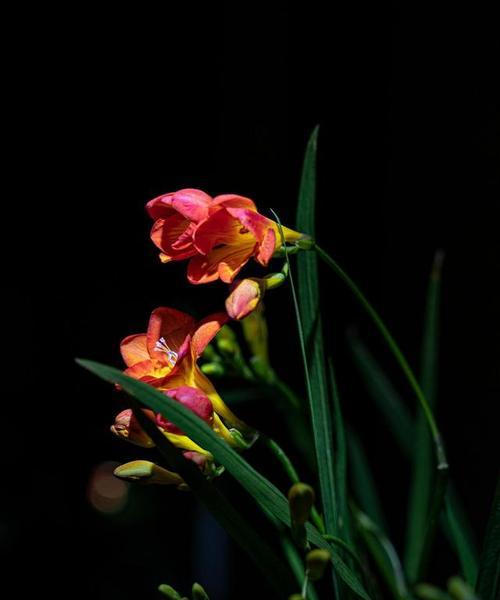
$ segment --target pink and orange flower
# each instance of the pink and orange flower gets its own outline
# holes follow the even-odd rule
[[[160,257],[163,262],[189,259],[188,272],[188,280],[194,284],[208,283],[220,279],[226,283],[231,283],[247,262],[252,258],[262,265],[267,266],[272,256],[283,244],[277,223],[259,213],[253,201],[242,196],[227,194],[212,198],[200,190],[192,189],[185,189],[160,196],[147,203],[147,211],[155,221],[151,234],[151,239],[160,250]],[[283,232],[286,242],[294,243],[306,236],[283,226]]]
[[[153,386],[184,405],[212,427],[215,432],[233,446],[237,445],[227,426],[236,428],[244,433],[251,433],[250,428],[235,416],[223,401],[208,378],[204,375],[198,366],[197,361],[204,349],[229,318],[225,313],[218,313],[210,316],[197,323],[189,314],[170,308],[162,307],[154,310],[150,318],[147,333],[128,336],[121,343],[121,354],[127,366],[125,374]],[[174,425],[159,415],[150,415],[164,433],[177,447],[203,454],[208,454],[190,439]],[[130,412],[124,411],[117,417],[113,431],[119,435],[141,445],[148,445],[144,432],[137,431],[137,425]]]

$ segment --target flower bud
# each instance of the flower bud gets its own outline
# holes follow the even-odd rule
[[[288,600],[304,600],[304,597],[299,593],[295,593],[290,596],[289,596]]]
[[[183,600],[179,593],[173,588],[170,586],[165,584],[161,584],[158,588],[158,591],[165,597],[169,600]]]
[[[178,486],[184,484],[184,480],[179,475],[161,467],[149,461],[137,460],[118,466],[114,471],[114,475],[121,479],[132,482],[139,482],[143,484],[177,485]]]
[[[195,388],[187,386],[182,386],[163,392],[169,397],[177,401],[195,414],[209,425],[213,424],[213,407],[211,402],[207,396],[202,392]],[[156,422],[159,427],[170,433],[174,433],[180,435],[184,435],[180,429],[160,414],[156,414]]]
[[[306,557],[306,573],[311,581],[316,581],[322,578],[326,568],[332,558],[329,551],[325,549],[316,549],[309,552]]]
[[[228,326],[224,325],[216,336],[215,340],[218,350],[223,354],[231,356],[237,354],[241,351],[240,350],[236,336],[232,329]]]
[[[309,518],[311,510],[315,500],[315,494],[313,488],[307,484],[299,482],[293,485],[288,492],[288,497],[292,522],[295,525],[304,525]]]
[[[132,409],[126,409],[119,413],[115,418],[115,422],[111,427],[111,431],[116,435],[136,445],[147,448],[151,448],[155,445],[149,436],[142,429],[134,415]],[[143,411],[152,421],[156,420],[153,412],[144,408]]]
[[[210,600],[209,597],[202,586],[198,583],[194,583],[192,587],[192,600]]]
[[[249,278],[237,281],[231,287],[231,292],[225,303],[226,310],[230,318],[237,320],[241,320],[255,310],[255,309],[260,302],[264,294],[266,287],[264,280],[257,278]]]

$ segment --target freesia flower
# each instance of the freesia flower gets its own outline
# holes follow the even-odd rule
[[[162,307],[152,311],[149,323],[147,333],[128,336],[122,342],[120,347],[122,356],[127,366],[124,374],[149,384],[164,392],[185,386],[197,389],[205,394],[211,402],[214,412],[212,428],[229,441],[232,439],[220,417],[230,426],[245,432],[251,431],[249,427],[236,417],[223,401],[208,378],[203,374],[198,366],[197,361],[207,345],[228,319],[226,313],[218,313],[210,316],[197,323],[189,314],[170,308]]]
[[[230,284],[241,269],[252,257],[261,265],[266,266],[276,250],[281,247],[282,241],[277,223],[259,214],[253,201],[245,197],[229,194],[212,198],[200,190],[185,189],[177,192],[160,196],[150,201],[147,205],[148,212],[155,221],[151,234],[152,240],[161,251],[160,257],[163,262],[190,258],[188,269],[188,278],[191,283],[197,284],[206,283],[219,279]],[[283,232],[286,242],[293,243],[307,237],[283,226]]]

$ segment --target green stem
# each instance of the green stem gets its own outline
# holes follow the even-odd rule
[[[260,438],[265,445],[274,455],[278,460],[292,483],[292,485],[301,481],[297,471],[288,456],[278,443],[273,440],[273,439],[261,434]],[[311,520],[318,530],[322,533],[324,532],[324,525],[321,517],[315,507],[313,506],[311,510]]]
[[[407,378],[419,401],[426,418],[434,440],[438,470],[448,470],[448,464],[440,433],[430,407],[412,370],[392,335],[387,328],[377,312],[366,298],[359,288],[347,274],[336,262],[332,257],[317,245],[314,248],[319,256],[345,283],[368,314],[386,342]]]

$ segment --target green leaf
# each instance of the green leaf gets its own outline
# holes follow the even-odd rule
[[[352,509],[358,530],[393,595],[396,600],[403,600],[410,597],[401,563],[393,545],[381,528],[376,525],[367,515],[352,505]]]
[[[463,517],[459,516],[460,507],[457,503],[459,502],[456,497],[453,489],[449,489],[445,499],[445,517],[442,523],[455,551],[458,555],[463,575],[468,584],[473,586],[477,580],[478,562],[475,549],[467,530],[468,526]]]
[[[500,477],[497,484],[494,500],[487,526],[480,563],[476,591],[482,600],[497,600],[500,595]]]
[[[335,496],[333,439],[325,365],[325,358],[320,311],[318,269],[318,261],[315,253],[305,251],[297,256],[299,303],[303,337],[305,341],[305,352],[310,374],[310,382],[308,392],[322,503],[326,532],[333,534],[337,533],[337,509]],[[316,155],[318,131],[316,126],[309,140],[306,150],[299,193],[297,213],[297,230],[314,237],[315,233],[316,169]]]
[[[390,431],[406,457],[411,458],[415,434],[415,428],[413,419],[401,396],[392,384],[380,365],[375,359],[360,338],[351,333],[347,338],[356,364],[365,383],[368,393],[386,420]],[[469,583],[474,583],[477,570],[477,556],[471,527],[452,481],[449,485],[445,500],[447,518],[442,519],[442,526],[452,546],[459,557],[463,573]]]
[[[271,548],[254,530],[220,491],[205,478],[192,462],[185,460],[179,450],[173,446],[154,424],[141,410],[141,405],[132,395],[129,402],[140,425],[154,442],[157,448],[169,465],[179,473],[197,496],[213,514],[221,525],[248,554],[279,594],[284,594],[286,590],[291,591],[291,576]]]
[[[349,429],[348,436],[351,482],[355,498],[365,513],[376,523],[382,528],[386,529],[386,522],[372,472],[362,445],[357,435]]]
[[[347,451],[344,421],[341,407],[339,394],[332,361],[329,359],[329,371],[331,392],[333,400],[334,412],[334,424],[336,448],[335,461],[335,484],[337,496],[339,521],[338,524],[338,533],[341,539],[351,542],[348,501],[347,494]]]
[[[290,517],[287,499],[274,485],[261,475],[238,454],[203,421],[182,405],[150,386],[140,381],[130,378],[117,369],[88,360],[76,360],[79,364],[103,379],[111,383],[119,384],[123,390],[155,412],[159,413],[182,430],[199,445],[212,453],[217,462],[224,465],[226,469],[254,499],[264,512],[272,515],[280,522],[290,528]],[[353,591],[366,600],[370,600],[358,578],[339,556],[332,552],[332,563],[337,573]],[[317,529],[308,524],[306,528],[309,542],[317,546],[331,550],[331,546],[324,540]],[[158,436],[157,430],[145,421],[140,423],[158,446],[161,442],[162,435]],[[203,483],[199,477],[196,481],[186,480],[196,494]],[[184,477],[176,463],[175,468]]]
[[[432,537],[433,533],[427,527],[431,505],[432,492],[439,487],[434,485],[434,476],[433,449],[432,440],[424,412],[419,406],[418,411],[413,448],[413,470],[408,507],[406,541],[404,559],[405,568],[410,582],[415,582],[420,578],[422,569],[425,561],[424,550],[430,543],[431,539],[425,540],[428,536]],[[421,384],[422,390],[431,407],[435,407],[436,399],[438,351],[440,291],[442,257],[442,253],[438,252],[435,258],[429,282],[426,302],[421,359]]]
[[[414,433],[414,420],[410,411],[403,401],[400,395],[366,346],[356,334],[350,332],[347,337],[348,342],[356,366],[361,374],[369,395],[386,420],[391,431],[399,445],[409,456],[413,447]]]

